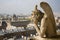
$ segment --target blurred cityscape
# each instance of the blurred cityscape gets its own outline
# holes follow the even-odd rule
[[[34,24],[31,22],[30,17],[32,15],[18,15],[15,14],[11,15],[0,15],[0,40],[12,40],[10,39],[15,40],[27,40],[31,37],[37,36],[39,34],[37,34],[35,29],[34,28]],[[58,32],[59,31],[60,33],[59,29],[60,31],[60,17],[55,16],[55,20]],[[6,25],[6,23],[7,23],[7,24]]]

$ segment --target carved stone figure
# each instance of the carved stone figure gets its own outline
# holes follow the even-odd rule
[[[41,35],[43,36],[44,34],[48,37],[56,36],[56,25],[53,13],[51,8],[49,4],[45,2],[41,2],[40,4],[43,10],[45,11],[44,16],[41,21],[41,29],[40,27],[41,31]]]
[[[41,20],[44,14],[39,10],[38,11],[37,6],[36,4],[35,9],[36,10],[32,11],[32,19],[34,22],[38,21],[36,22],[41,22]]]
[[[34,26],[38,34],[42,37],[44,37],[45,34],[47,38],[48,37],[51,37],[56,36],[56,26],[54,16],[51,8],[49,4],[45,2],[41,2],[40,5],[41,7],[44,11],[45,12],[43,16],[41,15],[43,14],[40,10],[40,13],[38,9],[37,10],[37,5],[35,11],[31,14],[33,14],[32,17],[33,21],[35,25],[36,26]],[[38,23],[40,20],[41,24],[40,28],[38,28]],[[38,13],[39,17],[37,15]],[[39,14],[40,14],[40,15],[39,16]],[[42,16],[42,17],[41,18],[41,16]]]
[[[35,28],[38,33],[39,35],[40,33],[40,28],[38,26],[38,22],[42,23],[41,22],[41,20],[44,14],[39,10],[38,11],[37,6],[36,4],[34,11],[32,11],[32,17],[31,17],[34,24],[35,24]]]

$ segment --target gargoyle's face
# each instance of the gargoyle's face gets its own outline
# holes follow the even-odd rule
[[[31,16],[32,14],[32,18],[36,18],[37,17],[37,13],[36,12],[32,12]]]
[[[38,20],[38,16],[37,12],[32,12],[31,16],[32,14],[32,19],[34,20]]]
[[[33,11],[31,15],[32,19],[32,21],[36,22],[37,21],[38,22],[39,20],[40,22],[43,16],[43,13],[42,13],[38,11]]]

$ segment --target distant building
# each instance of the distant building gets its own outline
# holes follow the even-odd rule
[[[12,17],[12,21],[17,21],[18,19],[18,17],[14,14]]]

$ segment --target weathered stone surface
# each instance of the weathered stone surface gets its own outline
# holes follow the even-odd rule
[[[31,17],[34,24],[35,24],[35,28],[38,34],[40,34],[40,28],[38,26],[38,22],[42,23],[41,22],[41,20],[44,14],[39,10],[38,11],[37,6],[36,4],[34,11],[32,11],[32,17]]]
[[[54,16],[52,10],[49,4],[45,2],[42,2],[40,3],[41,8],[44,10],[45,13],[44,14],[41,11],[37,9],[37,5],[35,6],[35,10],[33,11],[33,13],[32,13],[32,20],[33,20],[33,22],[34,22],[35,26],[34,26],[37,32],[39,34],[39,36],[44,37],[44,35],[48,37],[56,36],[57,34],[56,34],[56,23],[55,22]],[[41,25],[40,28],[38,28],[38,22],[41,22]],[[43,14],[43,15],[42,15]]]
[[[45,2],[41,2],[40,4],[43,10],[45,11],[44,16],[42,19],[41,24],[41,29],[40,27],[41,31],[41,35],[43,36],[44,34],[48,37],[56,36],[57,35],[56,32],[56,26],[54,16],[51,8],[49,4]]]

